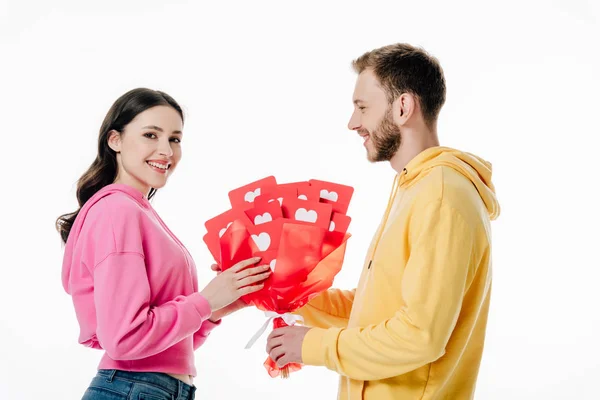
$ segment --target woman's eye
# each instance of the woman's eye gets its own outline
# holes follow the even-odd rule
[[[181,143],[181,139],[177,138],[173,138],[170,140],[176,143]]]
[[[362,111],[367,108],[363,106],[362,106],[358,108]]]
[[[157,138],[157,136],[153,133],[145,133],[144,136],[151,139]]]

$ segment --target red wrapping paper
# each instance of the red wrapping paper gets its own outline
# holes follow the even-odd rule
[[[279,184],[273,176],[269,176],[228,192],[232,208],[206,222],[207,233],[203,238],[215,260],[224,271],[239,262],[258,256],[262,259],[260,264],[269,264],[274,271],[264,282],[264,288],[259,291],[242,297],[243,301],[267,313],[269,318],[273,318],[273,327],[278,328],[292,324],[300,318],[296,315],[290,315],[324,290],[330,288],[336,275],[342,268],[347,241],[351,235],[346,232],[351,219],[346,214],[353,191],[353,187],[317,180]],[[298,364],[290,364],[281,369],[269,357],[263,365],[271,377],[286,376],[302,367]],[[268,320],[248,344],[248,349],[268,326]]]
[[[347,240],[352,235],[329,231],[313,225],[290,222],[284,223],[276,255],[270,254],[270,258],[276,258],[276,269],[265,282],[265,287],[259,291],[242,297],[243,301],[261,310],[274,312],[279,314],[290,313],[303,306],[321,292],[330,288],[337,273],[341,270],[344,258]],[[220,263],[222,270],[226,270],[239,262],[268,252],[259,251],[246,227],[240,220],[235,220],[220,239],[221,252]],[[280,375],[281,371],[269,357],[264,364],[270,376],[275,377]],[[284,366],[288,372],[294,372],[302,367],[298,364]],[[286,326],[285,322],[280,318],[274,318],[274,327]]]

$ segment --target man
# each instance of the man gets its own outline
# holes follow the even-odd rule
[[[490,299],[491,277],[491,242],[490,221],[499,215],[499,207],[491,180],[491,165],[474,155],[439,146],[437,135],[437,117],[445,101],[446,87],[442,69],[436,59],[422,50],[406,44],[395,44],[367,52],[352,63],[358,75],[354,92],[354,109],[348,127],[363,138],[370,162],[388,161],[396,174],[388,206],[365,259],[358,286],[352,291],[333,289],[323,293],[298,311],[310,327],[294,326],[274,330],[267,341],[267,351],[280,367],[291,362],[326,367],[341,374],[339,399],[473,399],[482,353]]]

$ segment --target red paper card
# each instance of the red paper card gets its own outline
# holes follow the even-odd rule
[[[281,206],[285,198],[297,198],[297,191],[295,188],[287,186],[288,187],[281,187],[278,185],[264,188],[263,195],[256,197],[255,202],[257,204],[266,204],[266,203],[278,201],[279,205]]]
[[[261,195],[264,188],[278,184],[274,176],[269,176],[238,188],[230,191],[228,195],[232,206],[232,208],[246,208],[254,203],[255,198]]]
[[[303,189],[309,187],[310,187],[310,183],[307,181],[299,181],[297,182],[286,183],[278,184],[279,189],[280,188],[293,188],[297,193],[299,189]]]
[[[321,201],[320,200],[320,196],[319,189],[315,187],[307,186],[306,187],[302,187],[298,188],[298,198],[302,200],[307,200],[317,202]]]
[[[203,240],[207,246],[214,260],[218,263],[220,259],[220,245],[218,236],[213,234],[214,235],[212,235],[208,233],[204,235]]]
[[[330,222],[329,229],[330,232],[339,232],[345,234],[349,227],[351,220],[349,216],[340,213],[334,212]]]
[[[247,226],[251,224],[249,219],[243,211],[238,209],[230,209],[205,222],[205,226],[209,234],[216,234],[219,238],[223,236],[224,233],[234,220],[241,219],[245,226]]]
[[[261,252],[263,251],[258,251],[252,254],[256,257],[261,257],[261,259],[258,263],[257,265],[269,265],[272,271],[274,272],[276,267],[276,258],[278,253],[277,250],[269,250],[267,251]]]
[[[282,207],[284,217],[300,222],[311,223],[328,230],[332,211],[332,206],[327,204],[298,199],[284,199]]]
[[[331,182],[312,179],[309,181],[312,186],[318,188],[320,196],[322,202],[332,205],[335,212],[345,214],[347,210],[354,191],[352,187]]]
[[[252,226],[248,227],[248,230],[251,235],[251,237],[260,252],[264,252],[278,249],[283,223],[287,221],[285,218],[279,218],[273,221],[260,224],[256,226]]]
[[[278,218],[282,218],[283,216],[281,207],[277,201],[261,204],[255,204],[253,208],[248,209],[244,211],[246,215],[254,225],[260,225],[260,224],[272,221]]]
[[[242,210],[236,209],[230,209],[205,222],[205,225],[207,232],[203,239],[216,262],[219,262],[220,256],[220,239],[234,221],[239,220],[246,226],[251,226],[252,224],[250,220]]]

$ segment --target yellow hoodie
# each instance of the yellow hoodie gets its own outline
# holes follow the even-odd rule
[[[302,347],[303,362],[307,365],[324,366],[341,374],[339,400],[367,399],[377,400],[394,399],[472,399],[482,355],[491,288],[491,239],[490,222],[500,214],[491,177],[491,165],[474,155],[443,147],[434,147],[424,151],[408,163],[402,173],[396,176],[387,209],[367,255],[357,289],[350,291],[332,289],[322,294],[298,311],[312,329],[306,334]]]

